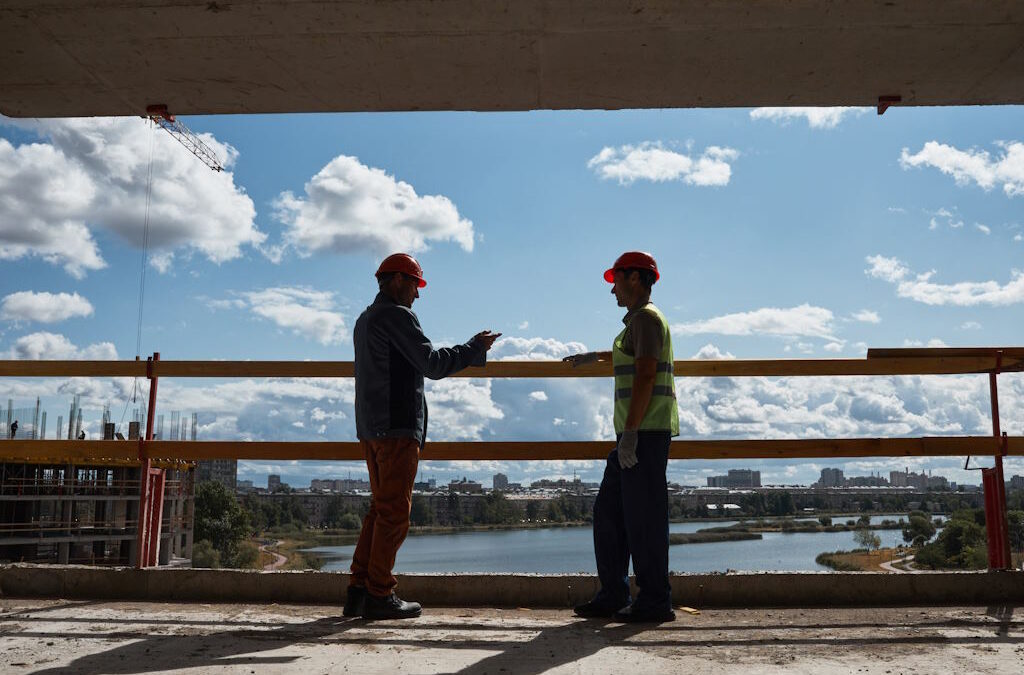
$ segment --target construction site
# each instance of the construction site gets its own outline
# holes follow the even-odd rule
[[[354,378],[352,361],[171,360],[155,352],[134,360],[0,360],[0,378],[134,378],[150,385],[131,420],[114,422],[108,409],[91,422],[76,400],[54,420],[39,404],[8,401],[0,458],[0,671],[12,673],[288,672],[601,673],[626,672],[1019,673],[1024,665],[1024,571],[1014,569],[1008,535],[1004,458],[1024,456],[1024,437],[1005,434],[1000,420],[1017,419],[1021,411],[999,407],[999,376],[1024,371],[1024,346],[867,348],[865,358],[677,360],[670,364],[675,378],[960,376],[980,379],[990,397],[991,434],[907,437],[673,440],[668,459],[786,459],[795,464],[815,458],[952,457],[981,459],[987,570],[969,571],[674,574],[670,588],[678,619],[656,626],[581,619],[570,608],[594,596],[598,577],[587,574],[399,574],[402,592],[425,603],[424,616],[406,621],[343,618],[347,573],[190,569],[196,462],[223,462],[211,472],[232,472],[237,460],[363,460],[360,443],[197,439],[197,418],[170,413],[166,437],[158,382],[167,378]],[[583,0],[500,3],[466,0],[238,1],[0,0],[0,114],[15,118],[142,116],[161,126],[215,172],[220,166],[176,116],[200,114],[698,108],[749,106],[868,106],[879,115],[900,106],[987,106],[1024,104],[1024,4],[1007,0],[987,3],[861,0],[852,2]],[[498,440],[429,442],[422,461],[605,459],[607,441],[537,443]],[[457,373],[459,378],[606,378],[614,375],[610,361],[573,366],[556,360],[498,360]]]
[[[43,564],[130,565],[137,559],[140,479],[138,462],[109,460],[99,456],[86,459],[59,456],[45,461],[0,461],[0,561]],[[168,462],[160,465],[165,474],[161,512],[159,565],[187,565],[191,557],[196,464],[191,462]],[[86,427],[100,428],[104,441],[138,442],[145,421],[143,412],[136,408],[125,427],[127,439],[112,419],[109,405],[104,408],[98,421],[82,410],[81,397],[76,395],[71,402],[65,427],[62,414],[57,416],[52,439],[72,444],[87,439]],[[34,407],[17,408],[9,398],[6,411],[8,433],[1,441],[46,441],[47,414],[37,397]],[[191,416],[191,428],[176,410],[172,413],[168,440],[196,439],[196,415]],[[154,439],[164,435],[164,415],[159,415]]]

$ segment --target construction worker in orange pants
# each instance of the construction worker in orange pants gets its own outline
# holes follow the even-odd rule
[[[680,434],[672,368],[674,360],[668,321],[650,301],[651,287],[660,277],[655,259],[646,252],[633,251],[622,254],[604,275],[619,306],[627,308],[623,329],[614,340],[612,351],[578,354],[565,358],[575,366],[596,361],[612,361],[614,373],[614,425],[617,436],[616,447],[610,453],[594,509],[593,527],[596,560],[601,589],[592,600],[574,608],[577,615],[590,618],[610,618],[625,622],[661,622],[674,620],[668,574],[668,506],[666,469],[671,438]],[[631,558],[639,592],[635,599],[630,598],[629,573]]]
[[[380,293],[359,317],[353,331],[355,354],[355,410],[357,433],[366,458],[372,495],[353,557],[344,615],[378,619],[419,617],[422,608],[418,603],[402,601],[394,592],[398,582],[392,573],[398,550],[408,533],[414,482],[419,456],[426,438],[427,410],[424,394],[424,376],[438,380],[471,365],[484,365],[487,352],[501,333],[482,331],[463,344],[436,350],[424,334],[411,306],[426,283],[421,265],[409,254],[397,253],[385,258],[376,273]]]

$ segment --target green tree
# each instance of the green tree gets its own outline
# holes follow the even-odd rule
[[[231,566],[235,568],[245,569],[249,569],[257,567],[259,556],[259,550],[257,545],[251,541],[242,541],[239,545]]]
[[[251,525],[247,513],[238,503],[234,495],[222,484],[210,481],[197,484],[195,499],[194,534],[196,541],[208,540],[219,555],[219,563],[226,567],[238,566],[239,547],[252,533]]]
[[[828,516],[822,516],[818,518],[819,523],[824,527],[828,527],[832,526],[832,518]]]
[[[964,509],[954,512],[935,541],[925,545],[915,555],[915,562],[920,566],[935,569],[981,569],[987,566],[987,543],[985,531],[982,525],[978,523],[979,517],[984,523],[984,512],[980,509]]]
[[[351,513],[346,513],[340,517],[338,525],[341,529],[350,530],[357,530],[361,528],[362,522],[358,515]]]
[[[412,499],[412,503],[410,515],[410,523],[417,526],[424,526],[436,524],[436,514],[429,501],[426,497],[419,495],[414,495]]]
[[[220,554],[209,540],[202,539],[194,542],[192,554],[192,567],[197,568],[220,568]]]
[[[936,531],[936,527],[930,518],[918,512],[914,512],[909,516],[909,520],[902,530],[902,536],[906,542],[920,542],[914,545],[929,541]]]
[[[854,540],[861,548],[874,549],[878,549],[881,544],[880,538],[867,528],[858,528],[854,534]]]
[[[526,508],[526,515],[528,520],[533,521],[539,520],[542,516],[543,510],[543,505],[540,500],[532,499],[528,501]]]

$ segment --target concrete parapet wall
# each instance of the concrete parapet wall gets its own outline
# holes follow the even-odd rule
[[[733,607],[909,606],[938,605],[1024,604],[1024,571],[999,572],[941,572],[910,574],[859,572],[787,572],[674,575],[672,581],[674,604],[704,608]],[[0,594],[4,597],[30,597],[164,601],[343,604],[349,575],[337,572],[221,570],[166,568],[146,569],[49,565],[13,564],[0,566]],[[599,586],[595,575],[476,574],[399,574],[400,595],[432,606],[468,606],[568,607],[591,598]]]

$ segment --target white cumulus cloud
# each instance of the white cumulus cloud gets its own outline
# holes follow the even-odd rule
[[[815,337],[834,341],[833,313],[828,309],[805,304],[790,308],[761,308],[753,311],[734,313],[692,322],[672,324],[671,329],[674,334],[681,335],[712,334],[741,336],[756,335],[770,335],[788,337]]]
[[[739,151],[727,147],[709,146],[701,155],[693,157],[667,148],[660,142],[646,142],[636,145],[623,145],[619,147],[605,147],[596,155],[589,160],[587,166],[601,178],[607,180],[615,180],[621,185],[629,185],[638,180],[645,180],[654,182],[681,181],[691,185],[704,186],[723,186],[729,183],[731,176],[731,162],[738,158]]]
[[[15,321],[29,321],[43,323],[53,323],[76,317],[87,317],[93,315],[94,309],[89,301],[77,293],[58,293],[21,291],[6,295],[0,303],[0,319]]]
[[[948,175],[952,176],[958,185],[966,185],[973,182],[986,191],[998,186],[1002,187],[1005,194],[1011,197],[1024,194],[1024,143],[1017,141],[998,144],[1003,152],[995,158],[988,151],[975,149],[962,150],[953,146],[929,140],[917,153],[911,153],[908,148],[903,148],[900,159],[901,166],[905,169],[920,167],[933,167]]]
[[[859,116],[871,110],[871,108],[863,107],[761,107],[750,111],[750,118],[754,120],[769,120],[783,125],[797,119],[805,119],[811,129],[833,129],[838,126],[844,117]]]
[[[43,331],[26,335],[16,339],[14,343],[3,356],[8,359],[35,360],[117,360],[117,350],[111,342],[101,342],[79,348],[63,335]]]
[[[879,255],[866,257],[870,267],[864,271],[867,275],[896,285],[897,296],[930,305],[940,305],[970,306],[983,305],[1000,306],[1024,302],[1024,273],[1020,270],[1011,270],[1011,280],[1004,284],[994,281],[966,281],[947,284],[936,283],[930,280],[935,274],[935,270],[915,275],[901,260]]]
[[[861,322],[877,324],[881,322],[880,316],[874,311],[865,309],[856,312],[852,315],[854,319]]]
[[[346,253],[365,250],[379,256],[398,250],[417,252],[427,249],[431,241],[452,241],[468,252],[474,248],[473,223],[460,215],[454,203],[443,195],[418,195],[413,186],[390,175],[383,170],[364,165],[355,157],[340,155],[331,161],[306,183],[303,197],[288,191],[281,193],[275,201],[276,216],[286,226],[285,245],[293,247],[303,256],[318,252]]]
[[[320,291],[305,287],[274,287],[240,294],[248,304],[248,309],[253,313],[297,334],[325,345],[340,344],[348,335],[343,315],[335,310],[334,293],[326,291]]]
[[[260,245],[266,236],[255,228],[255,210],[252,200],[235,184],[232,171],[212,172],[165,132],[137,118],[86,118],[25,121],[0,119],[0,123],[16,124],[46,140],[15,147],[0,138],[0,259],[15,259],[33,254],[63,267],[75,277],[106,266],[92,233],[94,227],[107,228],[132,245],[142,246],[149,192],[149,246],[155,251],[194,250],[217,264],[240,257],[244,245]],[[200,134],[201,139],[216,151],[225,166],[230,168],[239,153],[208,134]],[[165,256],[154,259],[158,268],[171,260]],[[151,146],[152,150],[152,185],[148,189]]]
[[[528,398],[532,401],[541,402],[547,401],[548,399],[546,392],[542,391],[531,391]]]
[[[532,337],[528,338],[511,336],[502,338],[493,346],[488,355],[490,360],[559,360],[572,354],[587,352],[586,344],[572,341],[564,342],[551,338]]]

